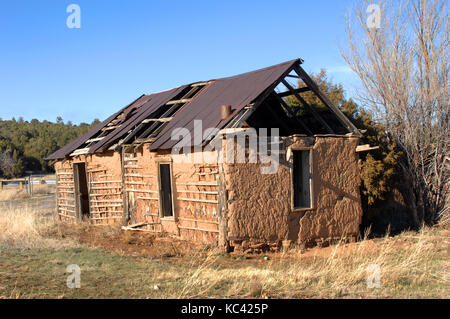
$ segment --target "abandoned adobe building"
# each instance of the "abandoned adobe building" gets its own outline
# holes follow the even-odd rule
[[[362,215],[358,158],[360,132],[340,110],[323,94],[301,66],[302,59],[295,59],[281,64],[231,77],[188,84],[169,90],[140,97],[76,140],[68,144],[47,158],[53,161],[57,177],[57,212],[62,221],[88,220],[94,224],[121,223],[128,229],[170,234],[183,239],[218,245],[222,247],[239,246],[242,242],[279,243],[285,240],[302,244],[345,237],[350,238],[357,236]],[[171,138],[175,128],[183,127],[194,133],[199,119],[204,128],[216,128],[220,133],[213,137],[220,147],[226,148],[225,137],[236,132],[262,128],[279,128],[279,168],[272,174],[260,173],[264,163],[192,162],[175,161],[172,150],[179,142]],[[320,110],[307,104],[301,96],[306,91],[313,92],[327,107]],[[204,151],[213,138],[201,133],[186,138],[200,142]],[[303,105],[295,110],[285,101],[286,96],[295,96]],[[304,86],[295,88],[288,82],[288,78],[303,82]],[[214,157],[223,150],[212,149]]]

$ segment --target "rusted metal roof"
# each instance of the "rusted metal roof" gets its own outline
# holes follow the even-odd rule
[[[204,136],[194,136],[194,132],[202,134],[205,129],[210,128],[216,128],[221,129],[245,107],[251,103],[282,76],[291,69],[294,64],[300,62],[300,60],[293,60],[281,64],[231,77],[218,79],[204,89],[205,90],[176,114],[173,120],[164,128],[149,148],[153,150],[160,149],[170,149],[179,141],[171,140],[171,134],[174,128],[187,128],[191,133],[192,145],[194,145],[194,140],[205,142]],[[225,120],[221,120],[221,105],[231,105],[232,109],[231,116]],[[202,120],[202,130],[194,130],[194,120]]]
[[[64,146],[46,158],[46,160],[52,160],[64,158],[75,150],[101,130],[122,112],[146,96],[142,95],[134,101],[117,112],[112,115],[102,122],[96,126],[92,128],[87,132],[78,138]]]
[[[194,120],[202,120],[202,132],[208,128],[215,128],[222,129],[246,107],[268,90],[272,91],[277,81],[291,71],[294,65],[302,62],[299,58],[284,63],[235,76],[207,81],[207,85],[194,98],[184,105],[174,114],[173,118],[154,139],[149,149],[170,149],[178,142],[170,139],[173,129],[181,127],[186,128],[191,132],[192,142],[200,140],[204,143],[206,139],[202,136],[195,137],[193,133],[201,130],[194,130]],[[175,97],[192,84],[149,95],[143,95],[129,105],[119,111],[79,138],[65,146],[48,157],[49,160],[60,159],[69,156],[72,152],[94,136],[123,112],[125,119],[121,126],[115,129],[99,141],[90,147],[89,153],[103,152],[116,143],[144,120],[156,113],[169,101]],[[225,120],[221,119],[221,105],[231,105],[232,112],[229,118]]]
[[[146,97],[149,97],[148,101],[140,107],[136,113],[132,116],[120,127],[115,130],[104,139],[93,146],[89,151],[89,153],[94,153],[98,151],[104,151],[116,141],[120,138],[124,136],[129,130],[133,129],[136,125],[140,124],[143,120],[149,117],[167,102],[178,94],[188,86],[184,85],[177,88],[149,95]]]

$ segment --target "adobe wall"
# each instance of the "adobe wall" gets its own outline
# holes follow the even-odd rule
[[[88,176],[88,180],[90,207],[90,218],[93,224],[106,224],[121,223],[123,212],[122,178],[120,154],[118,152],[109,151],[99,154],[90,154],[85,157],[86,167],[86,171]]]
[[[90,219],[93,224],[109,224],[121,221],[123,210],[121,166],[120,157],[120,153],[109,151],[99,154],[80,155],[69,159],[56,162],[54,166],[56,171],[58,192],[57,197],[58,204],[57,209],[59,214],[63,220],[76,220],[75,204],[73,166],[74,163],[85,163],[89,193],[89,197]]]
[[[360,195],[360,181],[358,160],[360,156],[355,152],[359,139],[355,137],[350,137],[316,136],[313,151],[313,178],[315,210],[305,212],[304,216],[300,218],[299,224],[298,241],[306,243],[316,239],[338,239],[342,236],[350,237],[358,235],[362,217],[362,209]]]
[[[280,166],[277,174],[271,174],[263,175],[260,171],[261,164],[256,163],[254,164],[247,163],[245,164],[224,164],[224,169],[226,188],[228,195],[228,240],[253,239],[263,239],[269,241],[284,240],[288,235],[289,229],[288,220],[290,208],[290,200],[289,196],[290,190],[290,174],[289,167],[284,166]]]
[[[347,136],[317,136],[313,138],[308,138],[304,136],[296,136],[285,138],[280,154],[280,165],[278,171],[274,174],[261,174],[260,170],[261,164],[224,164],[226,187],[228,194],[228,239],[233,242],[239,243],[243,241],[263,241],[270,242],[288,240],[300,243],[310,243],[320,239],[332,239],[343,235],[354,236],[358,235],[362,212],[359,191],[360,180],[359,175],[358,156],[355,151],[359,138]],[[292,195],[291,176],[292,158],[286,161],[286,150],[310,147],[312,151],[313,208],[308,210],[292,211]]]
[[[217,164],[209,164],[203,163],[197,164],[190,162],[180,162],[177,156],[172,157],[169,152],[150,152],[145,144],[137,152],[127,154],[125,158],[126,179],[125,183],[128,200],[128,207],[130,214],[130,224],[144,222],[149,224],[146,228],[151,231],[158,232],[164,232],[178,236],[184,239],[209,243],[217,243],[218,235],[217,208],[217,185],[218,169]],[[172,171],[172,181],[174,212],[174,218],[169,217],[161,218],[160,213],[158,185],[158,163],[170,163]]]
[[[226,202],[227,220],[224,233],[229,241],[238,242],[243,240],[273,242],[288,240],[300,243],[309,243],[322,239],[334,239],[344,235],[353,236],[358,235],[362,212],[359,191],[360,182],[357,150],[358,138],[347,136],[317,136],[313,138],[295,136],[284,139],[280,155],[280,164],[276,174],[262,174],[260,168],[266,164],[256,163],[234,164],[222,163],[224,187],[227,195]],[[54,163],[58,181],[58,211],[62,219],[75,220],[73,185],[73,162],[85,162],[89,181],[91,218],[93,223],[105,223],[122,222],[123,212],[123,191],[125,195],[129,213],[128,224],[147,223],[146,229],[157,233],[164,232],[189,240],[211,243],[217,243],[219,238],[219,164],[180,162],[168,152],[150,152],[145,144],[137,152],[124,154],[124,176],[119,152],[107,152],[100,154],[78,156],[72,159]],[[313,209],[293,211],[291,177],[292,158],[286,160],[286,149],[307,148],[312,149]],[[174,218],[160,218],[158,182],[158,165],[161,161],[172,165]]]
[[[59,217],[62,221],[71,222],[76,222],[75,201],[74,188],[73,169],[71,160],[66,160],[64,161],[59,161],[55,162],[54,166],[56,179],[56,185],[57,189],[56,194],[56,200],[57,202],[56,207],[57,213]]]

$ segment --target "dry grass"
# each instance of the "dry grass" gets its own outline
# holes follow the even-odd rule
[[[442,233],[428,228],[418,233],[405,233],[393,238],[387,237],[379,241],[376,245],[366,245],[369,241],[363,241],[354,245],[351,250],[341,244],[334,246],[328,256],[314,257],[293,256],[295,252],[291,251],[278,258],[266,262],[265,266],[251,265],[237,269],[224,269],[216,266],[216,259],[210,256],[198,267],[190,272],[179,297],[209,296],[218,287],[222,285],[229,286],[225,297],[235,297],[314,298],[321,297],[328,298],[359,297],[398,297],[402,298],[421,297],[442,297],[446,298],[450,297],[448,238],[449,233],[444,231],[445,237],[441,237]],[[381,288],[369,288],[367,284],[368,268],[372,264],[379,265],[381,272]]]
[[[58,222],[54,219],[53,215],[48,213],[48,209],[36,209],[29,205],[15,208],[11,206],[5,209],[0,212],[0,245],[12,247],[31,248],[52,248],[57,249],[74,246],[75,242],[68,240],[63,241],[47,237],[48,233],[53,231],[57,226]]]
[[[441,227],[450,228],[450,206],[445,206],[439,214],[439,224]]]
[[[27,193],[25,189],[21,189],[17,187],[11,188],[6,187],[0,191],[0,201],[10,201],[15,200],[28,199],[32,197],[31,195]],[[33,195],[54,194],[57,188],[53,185],[43,184],[33,185]]]
[[[448,298],[450,294],[449,272],[450,268],[449,243],[450,230],[445,226],[423,229],[419,232],[406,232],[394,237],[381,238],[346,244],[342,242],[330,247],[302,250],[294,248],[284,252],[266,255],[224,255],[213,249],[199,249],[195,251],[182,251],[176,247],[170,248],[171,254],[156,254],[164,246],[171,247],[164,237],[161,243],[143,234],[123,232],[116,228],[100,228],[84,224],[68,227],[55,221],[44,211],[10,209],[0,213],[0,248],[4,253],[0,254],[0,298],[38,298],[42,297],[101,298],[330,298]],[[65,285],[66,278],[65,267],[73,263],[80,265],[82,272],[82,289],[68,289]],[[381,288],[368,288],[367,283],[367,267],[372,264],[379,265],[381,272]],[[152,288],[158,284],[158,291]]]
[[[33,193],[33,195],[50,194],[55,194],[56,190],[56,186],[54,185],[44,184],[40,184],[38,185],[34,185],[32,189]]]
[[[13,188],[9,189],[4,189],[0,191],[0,201],[9,201],[14,200],[25,199],[30,198],[30,195],[26,193],[26,192],[23,188],[22,190],[17,188]]]

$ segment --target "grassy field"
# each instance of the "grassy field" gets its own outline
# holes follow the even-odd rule
[[[22,208],[11,207],[0,212],[0,298],[446,298],[450,297],[449,270],[449,226],[425,228],[420,232],[406,232],[397,236],[366,240],[355,243],[342,243],[327,247],[302,250],[293,248],[283,252],[251,255],[235,254],[221,254],[211,247],[200,247],[184,242],[167,238],[157,238],[145,233],[125,232],[113,227],[96,227],[84,224],[72,227],[53,221],[50,209]],[[81,270],[81,289],[69,289],[66,284],[67,277],[66,266],[77,263]],[[377,263],[381,272],[381,288],[371,288],[367,287],[367,266]]]
[[[16,200],[31,199],[31,195],[27,193],[25,189],[20,189],[17,187],[13,187],[9,188],[5,186],[0,192],[0,201],[9,201]],[[56,189],[55,185],[41,184],[43,185],[33,185],[33,192],[34,196],[39,195],[55,194]]]

